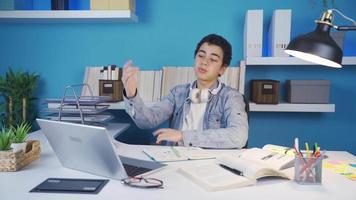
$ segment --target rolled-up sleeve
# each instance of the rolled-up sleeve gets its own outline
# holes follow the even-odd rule
[[[174,104],[174,93],[173,88],[168,96],[164,97],[160,102],[153,103],[149,106],[146,106],[142,99],[141,99],[139,95],[129,99],[124,96],[124,102],[125,110],[130,116],[139,128],[146,129],[155,128],[168,119],[169,119],[173,112]]]

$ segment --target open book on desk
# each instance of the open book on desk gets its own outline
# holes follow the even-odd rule
[[[284,154],[280,154],[263,149],[255,148],[244,150],[237,154],[227,154],[217,157],[215,163],[205,164],[192,166],[182,167],[177,171],[191,180],[209,191],[214,191],[234,188],[256,184],[257,179],[264,177],[269,177],[274,176],[289,179],[293,179],[294,175],[294,168],[289,168],[294,165],[294,157]]]
[[[172,146],[162,146],[158,147],[152,148],[147,148],[143,150],[144,153],[154,161],[163,162],[178,161],[191,160],[206,159],[210,159],[215,158],[215,156],[209,152],[201,148],[197,147],[192,147]]]

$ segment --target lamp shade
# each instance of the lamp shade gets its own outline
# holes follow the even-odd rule
[[[318,24],[316,29],[312,32],[297,37],[291,41],[285,50],[286,53],[295,57],[314,63],[331,67],[339,68],[343,67],[341,65],[343,54],[342,50],[337,44],[331,37],[329,33],[330,31],[330,26],[326,24]]]

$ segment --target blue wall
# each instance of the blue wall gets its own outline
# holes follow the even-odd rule
[[[293,15],[292,37],[311,30],[315,27],[313,20],[318,19],[323,8],[320,0],[271,0],[267,1],[255,0],[196,0],[192,1],[170,0],[136,0],[139,23],[133,23],[4,23],[0,22],[0,73],[3,74],[7,67],[20,68],[39,73],[42,79],[38,96],[42,98],[61,96],[64,85],[82,82],[84,67],[88,65],[122,64],[128,59],[133,59],[135,64],[144,69],[158,69],[165,65],[193,65],[193,52],[196,44],[204,35],[215,32],[224,36],[233,44],[233,59],[232,64],[236,65],[242,59],[243,29],[245,11],[249,9],[264,9],[265,35],[274,9],[292,9]],[[356,66],[348,66],[341,69],[333,69],[316,66],[304,66],[285,69],[281,67],[257,68],[252,66],[247,69],[247,79],[256,78],[273,78],[283,82],[287,79],[299,78],[322,79],[330,79],[332,83],[331,101],[336,104],[336,113],[251,113],[249,146],[259,146],[268,143],[291,145],[294,137],[298,136],[302,141],[317,142],[324,148],[331,150],[346,150],[356,154]],[[356,0],[336,0],[336,7],[352,18],[356,20]],[[345,55],[356,55],[356,32],[348,32],[346,37]],[[336,24],[344,24],[349,23],[336,14]]]

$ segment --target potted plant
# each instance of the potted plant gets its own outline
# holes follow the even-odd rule
[[[35,118],[37,113],[33,101],[38,99],[32,96],[34,91],[37,87],[39,76],[35,74],[31,74],[20,70],[14,73],[10,67],[9,69],[4,77],[0,77],[0,125],[7,127],[15,126],[24,122],[32,123]]]
[[[13,134],[13,142],[11,145],[13,152],[16,152],[20,150],[23,150],[24,154],[26,151],[26,147],[27,145],[26,140],[28,136],[28,134],[31,128],[31,125],[23,122],[15,127],[11,127]]]
[[[2,128],[0,132],[0,151],[7,151],[11,150],[11,144],[13,140],[14,135],[13,134],[12,130],[10,129],[8,129]]]

